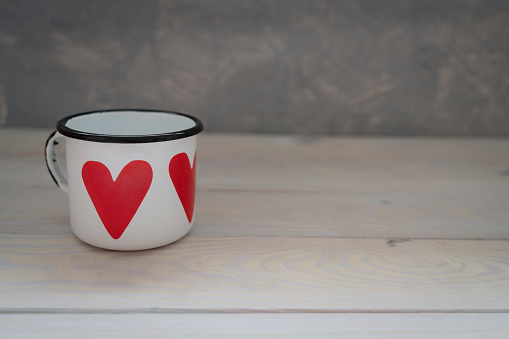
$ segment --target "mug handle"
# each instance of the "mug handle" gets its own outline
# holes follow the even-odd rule
[[[56,130],[50,134],[46,142],[45,149],[45,158],[48,170],[49,170],[50,174],[58,187],[66,193],[68,193],[68,185],[67,174],[61,165],[60,148],[60,144],[64,137]]]

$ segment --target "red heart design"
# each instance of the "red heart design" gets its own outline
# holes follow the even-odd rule
[[[95,161],[89,161],[85,163],[82,169],[82,177],[86,188],[100,218],[107,231],[113,239],[119,239],[122,235],[136,213],[150,187],[153,175],[151,165],[145,161],[135,160],[127,164],[122,170],[115,181],[113,181],[110,171],[103,163]]]
[[[189,159],[186,153],[179,153],[172,158],[169,165],[169,170],[170,176],[183,207],[189,222],[191,222],[193,216],[195,201],[195,187],[196,165],[196,153],[194,159],[193,166],[191,169]]]

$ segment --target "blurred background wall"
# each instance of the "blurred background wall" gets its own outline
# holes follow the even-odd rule
[[[87,110],[134,107],[173,110],[195,115],[203,120],[208,131],[345,135],[442,135],[509,136],[509,0],[361,0],[283,1],[253,0],[194,1],[146,0],[0,0],[0,126],[52,126],[63,116]]]

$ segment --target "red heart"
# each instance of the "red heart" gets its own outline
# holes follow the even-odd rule
[[[145,161],[135,160],[127,164],[122,170],[114,182],[110,172],[103,163],[95,161],[89,161],[85,163],[82,169],[82,177],[86,188],[90,197],[103,224],[110,235],[114,239],[119,239],[122,235],[136,213],[150,187],[153,175],[151,165]]]
[[[193,216],[195,201],[195,187],[196,165],[196,153],[194,159],[193,166],[191,169],[189,159],[186,153],[179,153],[172,158],[169,165],[169,170],[170,176],[183,207],[189,222],[191,222]]]

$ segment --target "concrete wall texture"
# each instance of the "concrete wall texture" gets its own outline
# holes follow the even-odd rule
[[[83,111],[113,108],[147,108],[173,110],[195,115],[203,120],[208,131],[345,135],[440,135],[509,136],[509,0],[371,0],[317,1],[287,0],[162,1],[76,0],[0,0],[0,124],[11,126],[52,126],[63,116]]]

